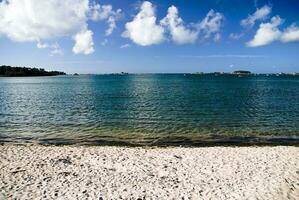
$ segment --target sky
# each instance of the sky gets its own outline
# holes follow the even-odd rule
[[[118,72],[141,73],[174,73],[211,72],[218,71],[229,72],[242,69],[258,73],[285,72],[299,72],[299,0],[167,0],[140,1],[136,0],[45,0],[0,0],[0,65],[6,65],[44,68],[48,70],[58,70],[70,73],[114,73]]]

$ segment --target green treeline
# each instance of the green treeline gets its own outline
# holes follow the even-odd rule
[[[45,71],[44,69],[40,68],[36,68],[18,67],[14,67],[2,65],[1,67],[0,65],[0,76],[11,76],[9,77],[16,76],[53,76],[60,75],[64,75],[67,73],[56,71]]]

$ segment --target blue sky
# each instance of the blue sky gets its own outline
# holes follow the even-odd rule
[[[74,0],[58,1],[52,5],[49,1],[27,0],[5,0],[0,2],[0,56],[1,64],[20,66],[42,67],[51,70],[61,70],[70,73],[107,73],[124,71],[134,73],[180,73],[201,71],[205,72],[222,71],[228,72],[239,69],[246,69],[255,72],[299,72],[299,11],[299,1],[293,0],[273,0],[269,1],[255,0],[209,0],[145,1],[107,0],[98,1],[84,0]]]

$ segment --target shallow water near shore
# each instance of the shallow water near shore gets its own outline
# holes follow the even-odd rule
[[[280,77],[270,76],[253,76],[241,77],[225,75],[218,75],[148,74],[144,75],[89,75],[73,76],[0,78],[0,142],[27,142],[36,141],[41,143],[60,144],[78,143],[91,144],[176,145],[219,144],[227,143],[242,144],[242,143],[253,144],[263,143],[270,144],[280,143],[287,144],[299,144],[299,76],[284,76]]]

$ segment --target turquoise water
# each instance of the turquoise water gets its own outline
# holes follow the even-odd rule
[[[20,77],[16,78],[0,77],[0,141],[17,141],[49,143],[127,144],[151,144],[155,145],[172,144],[188,144],[193,145],[207,143],[274,143],[278,142],[299,144],[299,76],[286,76],[282,77],[268,76],[256,76],[240,77],[224,75],[217,76],[211,75],[155,74],[149,75],[112,75],[40,77]]]

